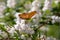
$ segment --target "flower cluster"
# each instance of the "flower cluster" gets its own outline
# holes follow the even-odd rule
[[[0,2],[0,17],[4,16],[3,15],[3,11],[7,8],[6,7],[4,2]]]
[[[16,2],[16,0],[7,0],[7,6],[10,8],[15,8]]]
[[[50,9],[51,9],[52,0],[45,0],[44,6],[42,10],[44,11]]]
[[[54,16],[50,17],[54,20],[51,21],[53,22],[51,23],[60,22],[60,17],[56,16]]]
[[[59,1],[60,3],[60,0],[55,0],[55,2],[57,5]]]

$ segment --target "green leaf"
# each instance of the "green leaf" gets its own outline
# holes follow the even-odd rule
[[[4,27],[5,26],[0,24],[0,28],[2,31],[6,31],[6,28]]]
[[[49,27],[49,31],[47,32],[47,36],[52,36],[56,38],[58,37],[58,27],[60,26],[56,25],[50,25]]]
[[[56,6],[55,2],[52,3],[52,8],[56,7],[57,5]]]
[[[19,38],[18,34],[16,33],[14,33],[14,36],[15,40],[18,40]]]

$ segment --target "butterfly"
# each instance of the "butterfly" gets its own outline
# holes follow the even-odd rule
[[[22,19],[30,19],[38,12],[35,11],[33,11],[28,13],[24,13],[17,15]]]

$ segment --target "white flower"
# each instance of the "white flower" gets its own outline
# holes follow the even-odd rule
[[[25,34],[24,36],[22,33],[21,38],[22,39],[26,40]]]
[[[24,4],[25,9],[30,9],[32,7],[31,3],[28,3]]]
[[[6,35],[8,34],[0,30],[0,34],[2,37],[7,38],[8,36]]]
[[[3,13],[6,8],[5,3],[4,2],[0,2],[0,18],[3,17]]]
[[[17,17],[15,18],[19,18],[19,16],[18,15],[22,13],[16,12],[15,16]]]
[[[2,31],[0,29],[0,34],[2,37]],[[1,40],[3,38],[1,37],[0,37]]]
[[[55,1],[55,4],[58,4],[59,1]]]
[[[32,17],[33,18],[33,22],[36,26],[37,25],[39,24],[40,16],[41,15],[37,14]]]
[[[11,28],[9,26],[5,26],[5,27],[8,32]]]
[[[27,34],[34,34],[34,30],[33,29],[28,27],[25,31]]]
[[[14,36],[15,28],[13,27],[8,31],[11,35],[12,36]]]
[[[23,32],[29,34],[33,34],[34,32],[34,30],[30,28],[28,24],[25,24],[25,20],[21,20],[20,26],[18,27],[20,27],[19,30],[19,31],[23,33]]]
[[[5,25],[5,23],[1,22],[0,23],[0,24]]]
[[[52,16],[51,19],[52,17],[52,23],[59,22],[60,22],[60,17],[56,16]]]
[[[48,27],[43,26],[39,29],[42,31],[48,31]]]
[[[39,11],[40,3],[40,1],[38,0],[34,0],[32,3],[32,7],[30,11],[28,12],[35,11]]]
[[[33,34],[34,32],[34,30],[28,26],[27,26],[23,25],[25,26],[21,26],[20,31],[21,31],[28,34]]]
[[[55,19],[56,16],[52,16],[51,18],[53,19],[52,22],[54,24],[56,22]]]
[[[52,24],[56,23],[55,22],[55,20],[52,20]]]
[[[6,13],[6,15],[9,15],[11,13]]]
[[[56,40],[56,38],[55,38],[51,36],[52,37],[47,37],[47,39],[45,40]]]
[[[7,6],[10,8],[15,8],[16,2],[16,0],[7,0]]]
[[[21,19],[21,24],[25,24],[25,21],[27,20]]]
[[[23,33],[23,32],[29,34],[33,34],[34,33],[33,29],[30,28],[29,24],[25,24],[25,22],[26,20],[21,19],[21,23],[18,25],[20,26],[16,25],[19,27],[19,31]]]
[[[18,24],[14,25],[14,28],[17,30],[21,29],[20,28],[20,26],[21,25]]]
[[[30,11],[28,12],[34,11],[38,11],[39,8],[37,7],[32,7]]]
[[[15,17],[16,15],[16,20],[15,18],[16,24],[20,24],[21,20],[21,19],[18,15],[22,13],[20,13],[16,12]]]
[[[2,32],[0,29],[0,36]]]
[[[15,30],[13,26],[8,32],[10,33],[14,33]]]
[[[57,3],[60,2],[60,0],[55,0],[55,4],[59,4]]]
[[[40,1],[38,0],[36,0],[32,2],[32,6],[35,7],[40,7]]]
[[[41,40],[46,40],[46,36],[45,35],[41,35],[40,39],[41,37]]]
[[[55,19],[56,16],[55,15],[50,18]]]
[[[2,35],[1,33],[2,37],[7,38],[8,37],[7,33],[3,32],[2,31]]]
[[[48,9],[51,9],[52,0],[45,0],[44,6],[42,10],[44,11]]]
[[[59,19],[58,22],[60,22],[60,17],[57,18]]]

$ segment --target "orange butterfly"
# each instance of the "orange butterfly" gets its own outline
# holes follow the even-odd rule
[[[36,13],[36,11],[33,11],[29,13],[24,13],[17,15],[21,18],[24,19],[28,19],[32,18],[32,15],[33,17]]]

